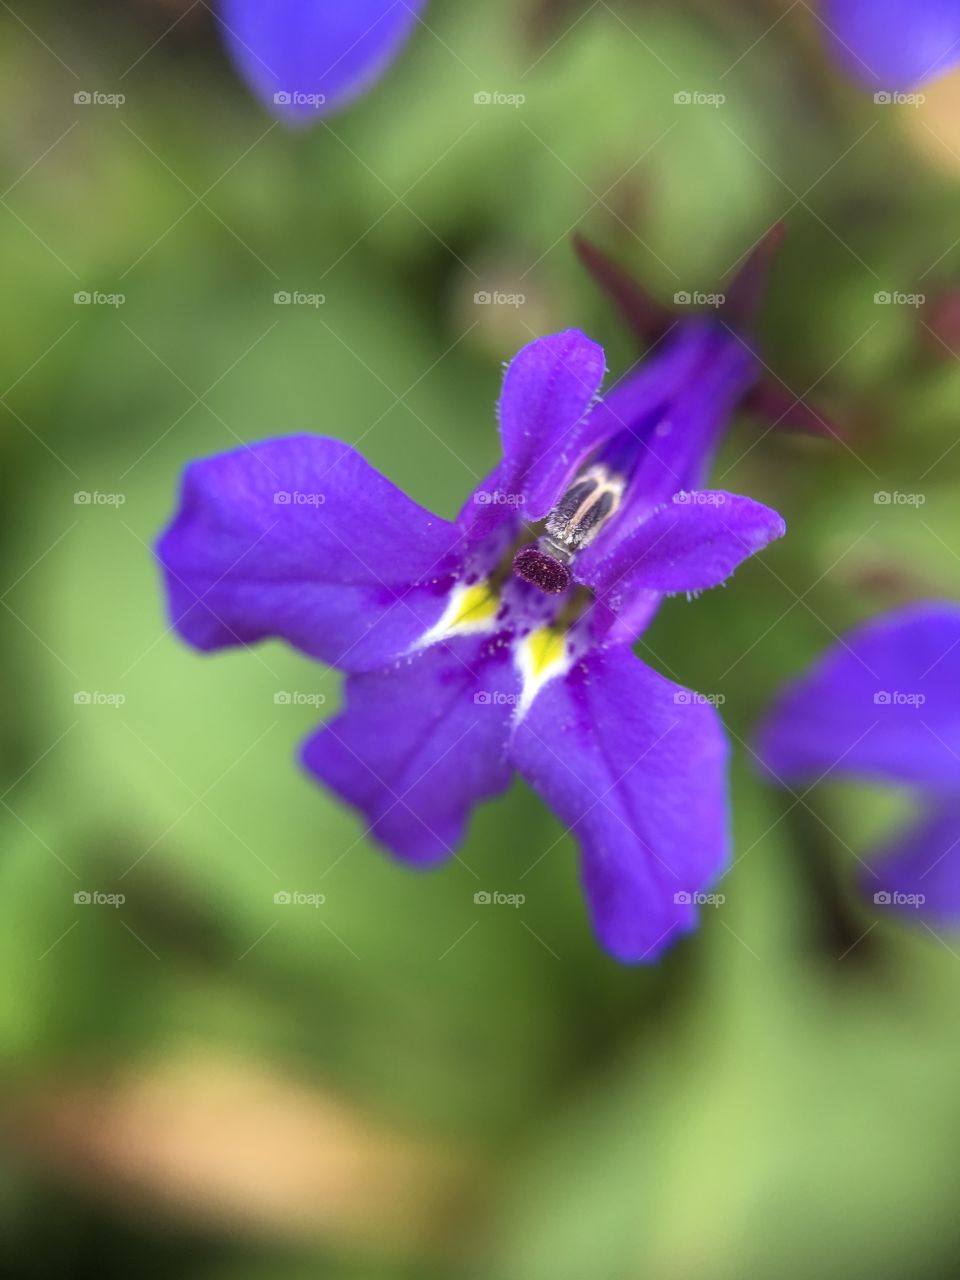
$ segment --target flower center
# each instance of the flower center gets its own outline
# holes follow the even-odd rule
[[[536,543],[520,548],[513,562],[513,569],[517,576],[548,594],[560,594],[569,588],[572,578],[569,567],[575,555],[592,542],[619,508],[624,488],[624,479],[602,464],[596,462],[577,478],[546,518],[544,534]]]

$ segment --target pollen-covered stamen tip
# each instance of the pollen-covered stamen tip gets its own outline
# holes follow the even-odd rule
[[[560,594],[569,587],[571,580],[570,570],[560,560],[534,546],[530,545],[519,550],[513,561],[513,569],[517,576],[548,594]]]

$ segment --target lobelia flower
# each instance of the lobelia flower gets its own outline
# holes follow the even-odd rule
[[[879,618],[851,632],[808,672],[784,688],[760,730],[758,754],[780,782],[813,783],[828,775],[909,786],[921,794],[924,812],[919,820],[892,836],[878,851],[863,877],[863,889],[877,905],[906,911],[937,924],[960,924],[960,606],[944,603],[912,605]]]
[[[228,51],[242,76],[266,106],[290,124],[302,124],[340,109],[370,89],[383,76],[414,31],[427,0],[220,0],[219,11]]]
[[[869,88],[890,91],[908,90],[948,70],[960,60],[960,0],[825,0],[824,21],[835,56],[851,76]]]
[[[182,637],[202,651],[280,636],[309,656],[347,672],[345,711],[306,741],[302,760],[313,775],[362,812],[374,837],[413,867],[429,867],[449,857],[460,842],[473,805],[504,790],[516,768],[580,840],[584,885],[595,930],[606,949],[623,961],[653,960],[678,933],[694,927],[696,897],[728,863],[727,745],[716,710],[639,662],[630,647],[665,594],[694,593],[723,582],[743,560],[785,531],[779,515],[746,497],[697,490],[727,416],[756,377],[755,359],[745,344],[714,320],[691,319],[680,324],[658,353],[597,401],[605,365],[602,349],[576,329],[531,342],[507,367],[498,411],[504,458],[450,523],[410,500],[344,442],[308,435],[271,440],[188,466],[178,513],[158,544],[173,622]]]

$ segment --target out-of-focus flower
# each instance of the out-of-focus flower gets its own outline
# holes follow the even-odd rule
[[[409,38],[426,4],[426,0],[220,0],[219,12],[228,50],[240,73],[269,109],[289,123],[300,124],[337,111],[368,90],[386,71]]]
[[[936,358],[942,360],[952,360],[960,356],[960,290],[955,286],[949,286],[933,296],[922,314],[922,338],[927,351]]]
[[[876,619],[845,637],[806,674],[787,686],[777,700],[759,734],[759,755],[780,782],[812,783],[827,777],[850,777],[911,787],[920,791],[926,808],[920,820],[887,841],[863,878],[865,892],[880,907],[902,910],[940,924],[960,924],[960,606],[944,603],[913,605]]]
[[[601,348],[575,329],[538,340],[521,350],[507,369],[498,411],[504,458],[450,523],[418,507],[343,442],[310,436],[274,440],[191,465],[185,475],[180,510],[159,544],[174,626],[201,651],[277,637],[348,673],[345,711],[306,742],[302,758],[311,772],[364,814],[372,835],[413,866],[435,865],[456,851],[473,805],[504,790],[516,768],[578,837],[592,921],[604,947],[624,962],[652,961],[676,935],[695,926],[698,900],[728,863],[727,743],[714,705],[645,667],[630,648],[665,595],[696,592],[723,582],[741,562],[785,531],[779,515],[748,498],[700,489],[722,427],[758,373],[745,341],[711,317],[681,321],[653,356],[597,401],[606,363]]]
[[[837,58],[851,76],[867,87],[883,91],[906,91],[947,70],[960,61],[960,0],[826,0],[823,17],[829,33],[829,42]]]
[[[142,1054],[135,1065],[119,1062],[100,1072],[74,1065],[67,1075],[38,1074],[8,1090],[3,1106],[5,1142],[23,1158],[59,1180],[80,1187],[91,1201],[144,1205],[182,1224],[184,1230],[238,1234],[242,1239],[284,1238],[294,1245],[307,1242],[378,1259],[410,1254],[421,1259],[446,1239],[446,1224],[475,1186],[477,1171],[455,1148],[388,1125],[321,1082],[308,1083],[267,1060],[189,1049],[172,1054]]]

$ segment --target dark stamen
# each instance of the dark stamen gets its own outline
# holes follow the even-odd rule
[[[572,579],[569,570],[559,559],[541,550],[536,546],[528,545],[519,551],[513,561],[513,568],[517,576],[548,594],[562,594],[569,586]]]

